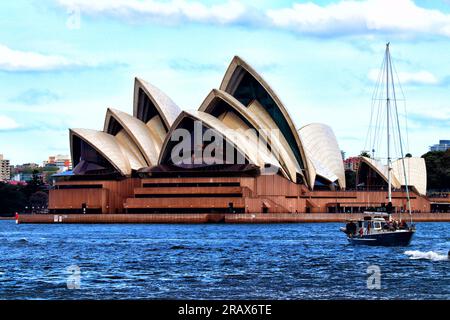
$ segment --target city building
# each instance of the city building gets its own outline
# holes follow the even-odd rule
[[[14,166],[12,172],[11,171],[12,180],[18,182],[27,182],[32,180],[33,178],[33,172],[37,170],[38,172],[42,169],[38,164],[34,163],[25,163],[23,164]]]
[[[75,128],[69,130],[71,155],[73,167],[72,172],[55,175],[55,188],[50,190],[49,207],[51,213],[123,213],[127,214],[160,213],[205,214],[250,213],[354,212],[386,204],[386,191],[346,191],[345,170],[358,170],[362,162],[384,182],[384,171],[379,169],[377,164],[363,158],[349,158],[344,161],[335,135],[328,125],[317,123],[309,124],[297,129],[288,111],[274,91],[254,69],[239,57],[234,57],[226,71],[220,86],[209,93],[197,110],[182,110],[162,91],[137,77],[134,81],[133,115],[111,108],[107,108],[103,131]],[[410,161],[408,170],[419,173],[412,178],[413,210],[430,211],[429,201],[422,195],[424,171],[420,162]],[[404,210],[407,196],[397,175],[393,200],[394,210]]]
[[[344,169],[347,170],[354,171],[358,171],[360,162],[360,157],[349,157],[343,161],[344,165]]]
[[[450,140],[439,140],[439,144],[436,144],[432,146],[430,146],[430,151],[445,151],[449,149],[450,147]]]
[[[48,160],[43,161],[43,167],[50,166],[56,166],[58,167],[60,172],[62,172],[73,169],[72,168],[72,164],[71,157],[68,155],[59,155],[61,154],[54,156],[50,156],[49,155]]]
[[[0,181],[9,181],[11,178],[11,172],[10,161],[4,158],[3,154],[0,154]]]

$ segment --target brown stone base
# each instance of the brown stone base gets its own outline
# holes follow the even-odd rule
[[[60,214],[56,215],[50,214],[35,214],[31,215],[23,214],[18,217],[17,223],[40,223],[44,224],[59,223],[90,224],[130,224],[145,223],[149,224],[156,223],[188,224],[205,223],[302,223],[325,222],[344,222],[350,219],[358,219],[362,217],[362,214],[311,213],[309,214],[298,214],[288,213],[270,214],[256,213],[254,214],[66,214],[68,215]],[[414,222],[450,222],[450,213],[414,213],[413,218]],[[409,220],[409,216],[404,214],[401,216],[405,220]],[[399,219],[399,215],[393,215],[393,219]]]

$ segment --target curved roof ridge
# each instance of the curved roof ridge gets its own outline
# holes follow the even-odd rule
[[[130,164],[128,160],[124,155],[120,146],[116,140],[114,136],[104,132],[90,129],[73,128],[68,130],[69,131],[72,160],[74,164],[76,163],[73,158],[74,157],[73,150],[73,136],[76,136],[87,143],[106,159],[116,169],[123,175],[127,175],[131,174],[131,168]]]
[[[312,122],[307,124],[306,124],[301,127],[297,130],[299,131],[305,128],[316,125],[324,126],[332,128],[331,127],[331,126],[327,124],[320,122]]]
[[[296,127],[288,111],[275,92],[263,78],[260,74],[253,69],[245,60],[238,56],[234,56],[228,67],[220,85],[220,89],[233,95],[233,91],[237,88],[239,81],[233,78],[236,71],[240,67],[253,77],[262,87],[271,98],[283,116],[290,131],[290,134],[295,141],[295,146],[290,145],[298,163],[303,165],[308,181],[304,181],[309,183],[310,170],[308,167],[308,163],[301,139],[298,134]],[[243,75],[239,75],[239,78],[242,79]],[[236,88],[232,88],[233,85]]]
[[[146,161],[148,166],[156,165],[159,156],[160,146],[156,146],[156,142],[152,139],[152,135],[150,130],[144,122],[134,117],[129,114],[119,110],[111,108],[108,108],[106,114],[104,128],[104,132],[109,132],[110,118],[112,117],[118,121],[139,149]]]
[[[210,110],[211,104],[216,98],[220,99],[226,103],[245,119],[260,134],[263,134],[262,139],[270,146],[271,150],[275,149],[277,157],[276,157],[282,167],[288,175],[290,180],[295,181],[297,172],[301,174],[301,170],[299,165],[296,161],[295,157],[291,159],[283,146],[276,136],[265,136],[266,132],[262,131],[269,129],[257,118],[256,118],[252,112],[248,111],[242,103],[230,94],[220,89],[212,89],[199,108],[199,111],[209,113],[213,110]]]
[[[360,156],[360,159],[368,165],[375,171],[379,174],[381,178],[387,182],[388,182],[388,171],[387,166],[383,164],[379,161],[363,156]],[[400,183],[395,175],[392,175],[392,179],[391,183],[394,188],[399,188],[401,187],[401,183]]]
[[[171,98],[158,88],[155,86],[138,77],[135,77],[134,91],[133,110],[133,116],[137,117],[138,113],[138,109],[139,89],[141,88],[154,105],[167,128],[170,128],[177,117],[180,114],[181,110],[175,102]]]

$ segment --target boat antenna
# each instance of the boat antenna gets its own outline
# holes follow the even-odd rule
[[[407,199],[408,212],[410,216],[410,219],[411,225],[413,221],[412,218],[411,206],[409,189],[408,184],[408,178],[406,172],[405,159],[403,151],[403,145],[400,127],[396,97],[394,85],[394,81],[393,77],[392,66],[390,59],[389,60],[389,66],[391,74],[392,89],[394,104],[395,113],[397,125],[398,133],[400,148],[401,158],[403,170],[403,173],[405,181],[405,188]],[[400,215],[400,219],[401,221],[401,217]]]

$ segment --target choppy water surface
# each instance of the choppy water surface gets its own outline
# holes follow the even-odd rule
[[[252,299],[450,299],[450,261],[438,257],[445,257],[450,249],[450,223],[419,223],[411,245],[406,248],[389,248],[355,247],[348,245],[344,236],[338,231],[340,224],[333,223],[317,224],[223,225],[206,224],[202,225],[17,225],[12,221],[0,221],[0,298],[7,299]],[[379,266],[381,289],[367,289],[368,269],[372,265]],[[68,266],[78,266],[80,271],[80,289],[67,289],[67,281],[71,279]]]

